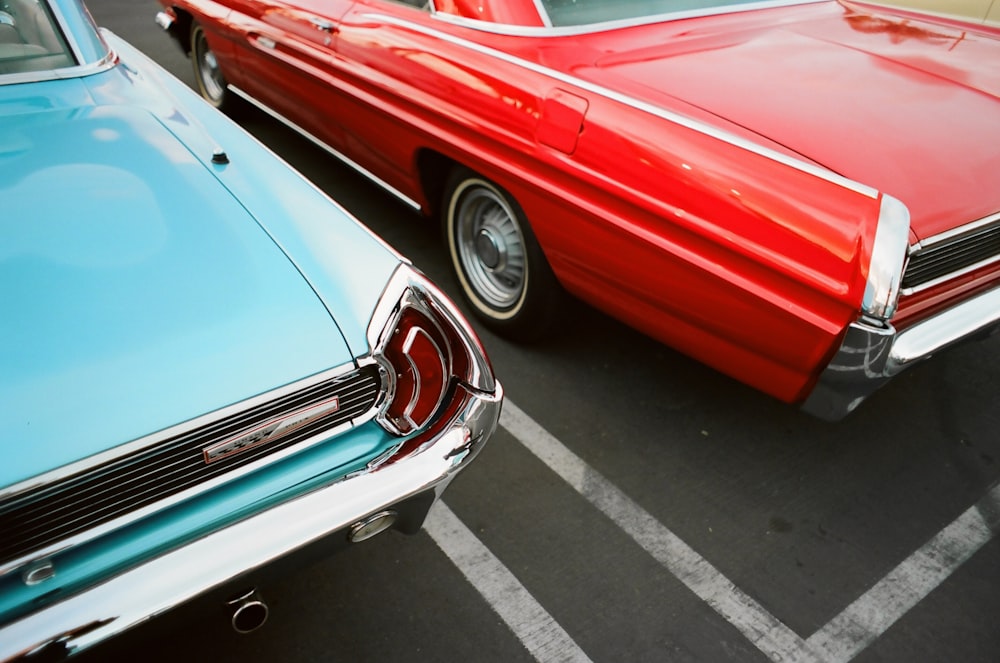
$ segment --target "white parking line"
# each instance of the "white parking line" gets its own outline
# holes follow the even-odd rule
[[[438,545],[498,614],[533,656],[542,663],[589,663],[590,659],[555,620],[542,607],[504,565],[495,557],[443,502],[437,501],[424,523],[424,528]]]
[[[805,642],[752,598],[739,589],[710,563],[566,447],[511,402],[506,399],[500,424],[542,461],[627,533],[643,548],[698,596],[724,617],[773,661],[821,661],[809,652]]]
[[[993,537],[1000,524],[1000,486],[994,487],[980,503],[972,507],[808,640],[804,640],[728,579],[706,560],[507,399],[501,417],[501,425],[550,468],[620,527],[692,591],[727,620],[774,662],[846,663],[862,651]]]
[[[828,661],[842,663],[849,661],[871,644],[894,623],[939,585],[976,552],[992,539],[1000,525],[1000,484],[991,489],[986,496],[893,570],[889,574],[808,640],[815,649],[823,652]]]

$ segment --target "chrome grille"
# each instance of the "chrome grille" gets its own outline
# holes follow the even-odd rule
[[[972,225],[969,230],[940,241],[929,241],[927,246],[916,251],[911,255],[904,273],[902,285],[905,290],[915,290],[944,278],[958,275],[973,268],[994,261],[1000,260],[1000,214]]]
[[[381,383],[376,366],[369,366],[263,403],[169,438],[150,447],[33,491],[8,498],[0,504],[0,566],[162,500],[309,438],[317,433],[349,422],[368,413],[376,405]],[[337,410],[301,427],[273,442],[250,448],[218,462],[205,463],[203,448],[254,429],[274,419],[334,398],[340,402]]]

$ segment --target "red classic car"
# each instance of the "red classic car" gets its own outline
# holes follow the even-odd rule
[[[961,340],[993,331],[1000,319],[1000,40],[985,27],[974,32],[897,16],[885,7],[826,0],[632,0],[164,0],[158,20],[191,55],[200,92],[217,107],[248,99],[344,160],[423,213],[440,216],[447,247],[464,294],[477,314],[496,331],[524,339],[560,323],[559,299],[567,292],[727,374],[824,418],[841,418],[898,371]]]

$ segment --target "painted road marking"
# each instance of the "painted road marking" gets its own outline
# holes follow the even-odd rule
[[[815,649],[822,652],[826,660],[840,663],[849,661],[871,644],[894,623],[939,585],[991,539],[1000,528],[1000,485],[993,487],[982,500],[968,510],[897,567],[822,629],[809,638],[808,643]]]
[[[633,538],[636,542],[698,596],[725,618],[773,661],[822,661],[810,653],[805,642],[752,598],[738,588],[706,560],[507,399],[501,415],[501,425],[550,468]]]
[[[692,591],[735,627],[772,661],[846,663],[861,652],[991,539],[1000,527],[1000,486],[994,487],[984,498],[912,555],[832,621],[807,640],[800,637],[729,580],[711,564],[512,403],[506,399],[500,422],[518,441],[620,527]]]
[[[542,663],[589,663],[590,659],[586,655],[565,631],[530,594],[518,580],[459,519],[443,502],[437,501],[424,523],[424,529],[498,614],[533,656]]]

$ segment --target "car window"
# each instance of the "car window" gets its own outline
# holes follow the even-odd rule
[[[37,0],[0,0],[0,74],[31,72],[72,66],[76,64],[59,27],[46,4]]]
[[[758,0],[542,0],[542,4],[553,26],[572,26],[653,16],[676,12],[703,10],[750,3]]]

